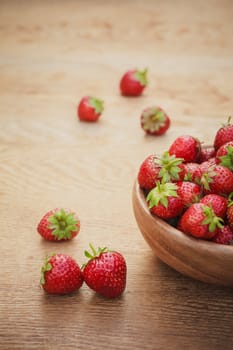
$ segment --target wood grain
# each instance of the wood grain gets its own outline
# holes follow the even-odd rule
[[[167,349],[232,349],[233,307],[232,290],[199,282],[182,275],[162,263],[152,252],[140,234],[133,214],[131,198],[133,183],[139,166],[148,154],[164,151],[175,137],[183,133],[191,133],[207,143],[211,143],[215,131],[233,110],[233,26],[232,21],[233,3],[229,0],[218,1],[214,0],[189,2],[183,0],[131,1],[118,2],[102,0],[34,1],[4,1],[0,1],[0,123],[0,219],[1,229],[0,242],[1,264],[0,303],[0,350],[20,350],[101,349],[107,345],[108,349]],[[113,301],[106,300],[94,294],[85,285],[78,293],[60,298],[45,295],[39,285],[40,268],[45,254],[51,251],[65,252],[76,258],[81,265],[85,260],[83,252],[90,242],[97,245],[106,245],[123,253],[127,261],[128,269],[127,287],[123,297]],[[81,220],[80,235],[71,242],[54,244],[42,241],[36,231],[36,225],[44,212],[58,206],[69,207],[77,212]],[[143,108],[153,104],[162,106],[171,117],[172,123],[167,134],[159,138],[145,137],[140,127],[139,117]],[[131,67],[148,68],[150,84],[141,98],[134,99],[120,97],[118,86],[121,75]],[[76,116],[76,106],[82,96],[90,93],[105,100],[105,112],[97,124],[80,123]]]

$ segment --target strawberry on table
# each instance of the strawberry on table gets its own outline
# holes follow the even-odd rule
[[[90,260],[83,266],[83,275],[85,283],[93,290],[99,294],[107,298],[114,298],[120,296],[124,292],[126,285],[126,281],[127,269],[126,262],[123,256],[118,252],[109,250],[105,247],[106,248],[98,248],[98,250],[95,249],[92,244],[90,244],[91,252],[85,251],[85,256]]]
[[[177,137],[170,146],[169,150],[169,154],[171,155],[175,155],[176,157],[183,158],[184,163],[191,162],[198,162],[200,157],[201,151],[201,145],[200,141],[196,138],[192,136],[188,135],[182,135],[178,137]]]
[[[219,147],[228,142],[233,141],[233,125],[231,122],[231,117],[229,117],[227,123],[223,125],[220,129],[218,129],[215,135],[214,142],[215,151],[219,149]]]
[[[50,294],[60,294],[62,295],[71,293],[77,290],[81,287],[83,283],[83,279],[82,272],[79,266],[75,260],[71,257],[67,255],[63,254],[52,254],[46,258],[44,263],[41,269],[41,277],[40,281],[41,285],[46,292]]]
[[[179,229],[185,233],[192,236],[203,239],[210,239],[214,237],[217,233],[219,228],[223,228],[223,219],[215,215],[213,209],[209,206],[205,205],[202,203],[194,203],[185,211],[180,220],[178,224]]]
[[[160,182],[158,181],[155,188],[150,191],[146,198],[150,211],[155,215],[165,220],[168,220],[176,217],[180,215],[183,210],[183,203],[182,199],[178,196],[177,191],[178,187],[175,183],[165,182]]]
[[[120,90],[122,95],[125,96],[137,96],[141,95],[148,83],[147,76],[147,69],[146,69],[142,71],[137,69],[133,69],[126,72],[121,79],[120,84]]]
[[[98,120],[102,113],[104,108],[104,101],[91,96],[86,96],[81,99],[81,100],[78,106],[77,112],[78,118],[81,120],[79,121],[95,122]]]
[[[37,227],[38,233],[45,239],[51,241],[60,241],[69,240],[75,237],[79,233],[80,229],[80,222],[76,214],[69,209],[56,208],[56,209],[50,211],[45,214],[40,221]]]
[[[149,107],[144,110],[141,115],[140,119],[142,128],[147,134],[154,135],[159,136],[157,135],[162,135],[167,131],[170,126],[170,119],[168,115],[164,112],[162,108],[158,107]]]

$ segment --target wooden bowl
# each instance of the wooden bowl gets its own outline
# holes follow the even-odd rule
[[[135,181],[132,197],[134,214],[139,228],[143,236],[152,249],[160,259],[171,267],[183,274],[198,280],[214,284],[233,287],[233,246],[229,246],[194,238],[183,233],[170,225],[161,219],[151,214],[148,208],[143,191],[141,190],[137,181]]]

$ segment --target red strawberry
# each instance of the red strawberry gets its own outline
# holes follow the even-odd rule
[[[106,250],[108,248],[100,248],[96,251],[90,243],[91,253],[85,251],[86,257],[90,259],[84,266],[83,271],[83,275],[85,283],[93,290],[103,296],[107,298],[113,298],[117,297],[121,295],[125,289],[126,285],[126,281],[127,269],[126,262],[123,256],[119,252]]]
[[[45,259],[44,265],[42,266],[41,273],[41,278],[40,282],[44,290],[50,294],[67,294],[73,292],[77,290],[81,287],[83,282],[83,278],[81,270],[79,266],[75,260],[71,257],[67,255],[63,254],[53,254]]]
[[[102,113],[104,108],[103,105],[103,101],[94,97],[86,96],[81,99],[81,100],[78,106],[78,110],[77,113],[80,120],[81,121],[83,121],[94,122],[98,120]]]
[[[198,163],[190,162],[189,162],[184,164],[185,173],[184,180],[187,181],[194,182],[194,178],[195,172],[199,169],[199,165]]]
[[[211,158],[207,161],[205,161],[197,166],[196,169],[193,169],[192,177],[192,181],[200,185],[203,180],[203,178],[202,178],[204,174],[208,173],[208,171],[212,171],[211,170],[216,163],[215,160],[215,158]],[[203,184],[202,184],[203,186],[205,185]],[[186,180],[186,177],[185,178]]]
[[[57,208],[50,211],[45,214],[40,221],[37,227],[38,233],[45,239],[51,241],[60,241],[69,240],[76,236],[79,232],[80,228],[80,222],[77,216],[73,211],[67,210]]]
[[[184,162],[198,162],[199,160],[201,149],[201,145],[199,140],[189,135],[183,135],[178,137],[177,137],[171,145],[169,149],[169,154],[174,155],[179,158],[183,158]]]
[[[144,189],[149,190],[155,187],[157,181],[159,177],[159,173],[161,169],[161,168],[156,162],[158,158],[156,155],[150,155],[144,160],[139,169],[138,176],[138,182],[141,188]]]
[[[215,148],[213,146],[210,146],[206,147],[201,147],[200,160],[199,158],[200,163],[207,161],[211,158],[215,157]]]
[[[233,205],[232,205],[228,207],[227,212],[227,221],[231,228],[233,229]]]
[[[180,220],[178,224],[179,229],[180,229],[185,233],[192,236],[199,238],[206,239],[210,239],[216,235],[218,228],[222,228],[223,219],[216,216],[212,208],[201,203],[194,203],[185,211]]]
[[[186,181],[176,182],[177,188],[178,186],[177,191],[178,196],[182,199],[183,205],[186,208],[190,206],[191,204],[199,201],[202,193],[201,188],[200,186],[192,182]]]
[[[216,150],[218,150],[220,146],[230,141],[233,141],[233,125],[231,122],[231,117],[229,117],[227,123],[222,126],[216,133],[214,141],[214,146]]]
[[[161,218],[166,220],[174,218],[181,214],[183,208],[183,204],[182,199],[178,196],[177,191],[177,185],[174,183],[164,182],[160,183],[158,180],[156,187],[151,190],[148,195],[146,199],[148,203],[150,211],[155,215]]]
[[[213,193],[221,195],[229,195],[232,191],[233,193],[233,173],[227,168],[223,166],[219,165],[213,165],[206,170],[208,171],[202,172],[202,173],[200,181],[203,186],[205,194],[212,193]]]
[[[233,141],[231,141],[219,147],[216,154],[216,163],[224,166],[228,168],[232,171],[233,171]]]
[[[165,133],[168,129],[170,125],[170,119],[166,113],[159,107],[151,107],[144,110],[141,115],[141,126],[144,131],[148,134],[155,135],[161,135]]]
[[[144,160],[139,169],[138,176],[138,182],[141,188],[146,189],[144,190],[149,190],[155,187],[158,180],[164,179],[165,182],[172,181],[182,181],[185,173],[184,164],[182,163],[182,159],[176,158],[175,156],[171,156],[165,151],[161,158],[155,155],[151,155]]]
[[[233,231],[229,225],[225,225],[221,228],[217,230],[219,231],[217,233],[212,240],[213,242],[221,244],[229,245],[233,245]]]
[[[135,70],[130,70],[125,73],[121,79],[120,84],[120,86],[121,94],[125,96],[137,96],[141,95],[144,89],[147,85],[148,84],[147,77],[147,69],[143,70],[145,71],[139,71],[141,70],[133,69]]]
[[[209,169],[210,168],[214,166],[215,164],[216,166],[216,158],[214,157],[212,158],[211,158],[206,161],[202,162],[199,166],[200,169],[202,173],[204,173],[208,171]]]
[[[233,229],[233,192],[229,195],[228,200],[228,204],[226,216],[227,216],[227,221],[231,228]]]
[[[200,201],[200,203],[202,203],[211,207],[216,215],[222,218],[225,218],[227,209],[227,199],[224,197],[217,194],[206,194]]]

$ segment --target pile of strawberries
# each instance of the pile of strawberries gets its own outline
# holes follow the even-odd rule
[[[41,275],[40,284],[47,293],[52,294],[66,294],[74,292],[81,288],[84,282],[93,290],[99,294],[107,298],[114,298],[120,296],[125,289],[126,283],[126,275],[127,269],[124,257],[118,252],[109,250],[105,247],[96,249],[90,243],[91,252],[85,250],[85,256],[90,260],[80,268],[79,264],[71,256],[64,254],[52,254],[46,257],[43,265],[41,269]],[[65,241],[70,240],[77,236],[80,230],[80,221],[76,213],[68,209],[57,208],[46,213],[39,222],[37,228],[38,233],[45,239],[52,242]]]
[[[198,139],[190,135],[182,135],[176,138],[167,151],[161,156],[153,154],[147,157],[140,166],[138,173],[138,182],[145,195],[146,200],[151,213],[163,219],[181,231],[188,235],[201,239],[210,240],[217,243],[230,245],[233,244],[233,125],[230,117],[225,125],[217,130],[212,145],[208,146],[204,146]]]

